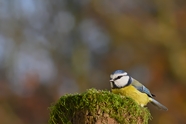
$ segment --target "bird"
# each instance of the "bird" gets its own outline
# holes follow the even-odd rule
[[[128,73],[122,70],[115,70],[110,76],[110,78],[111,92],[115,94],[120,94],[120,95],[132,98],[134,101],[142,107],[146,106],[149,103],[151,103],[161,110],[167,111],[168,109],[167,107],[161,104],[161,103],[154,99],[155,95],[150,92],[145,86],[135,79],[128,75]]]

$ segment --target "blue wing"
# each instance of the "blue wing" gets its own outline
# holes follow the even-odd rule
[[[156,96],[152,94],[151,93],[144,85],[143,85],[136,80],[135,79],[131,79],[133,80],[131,84],[133,86],[138,90],[143,93],[145,93],[150,97]]]

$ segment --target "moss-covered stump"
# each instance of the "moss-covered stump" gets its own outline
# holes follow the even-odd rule
[[[99,91],[94,89],[90,89],[85,92],[86,93],[78,94],[68,94],[64,96],[61,97],[55,104],[50,107],[50,118],[49,123],[52,124],[104,124],[133,124],[131,123],[138,124],[147,124],[149,119],[151,118],[150,111],[146,108],[141,107],[135,103],[132,99],[115,94],[112,93],[108,91]]]

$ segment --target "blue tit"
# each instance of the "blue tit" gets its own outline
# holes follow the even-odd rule
[[[132,98],[133,100],[141,106],[143,107],[147,105],[147,103],[151,103],[157,107],[162,110],[168,110],[167,107],[166,107],[157,101],[153,98],[154,96],[146,87],[136,80],[127,74],[128,73],[122,70],[118,70],[114,72],[110,75],[110,77],[111,91],[116,94],[118,94]]]

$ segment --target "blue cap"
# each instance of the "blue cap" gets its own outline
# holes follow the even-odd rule
[[[116,74],[127,73],[125,71],[121,70],[117,70],[111,74]]]

